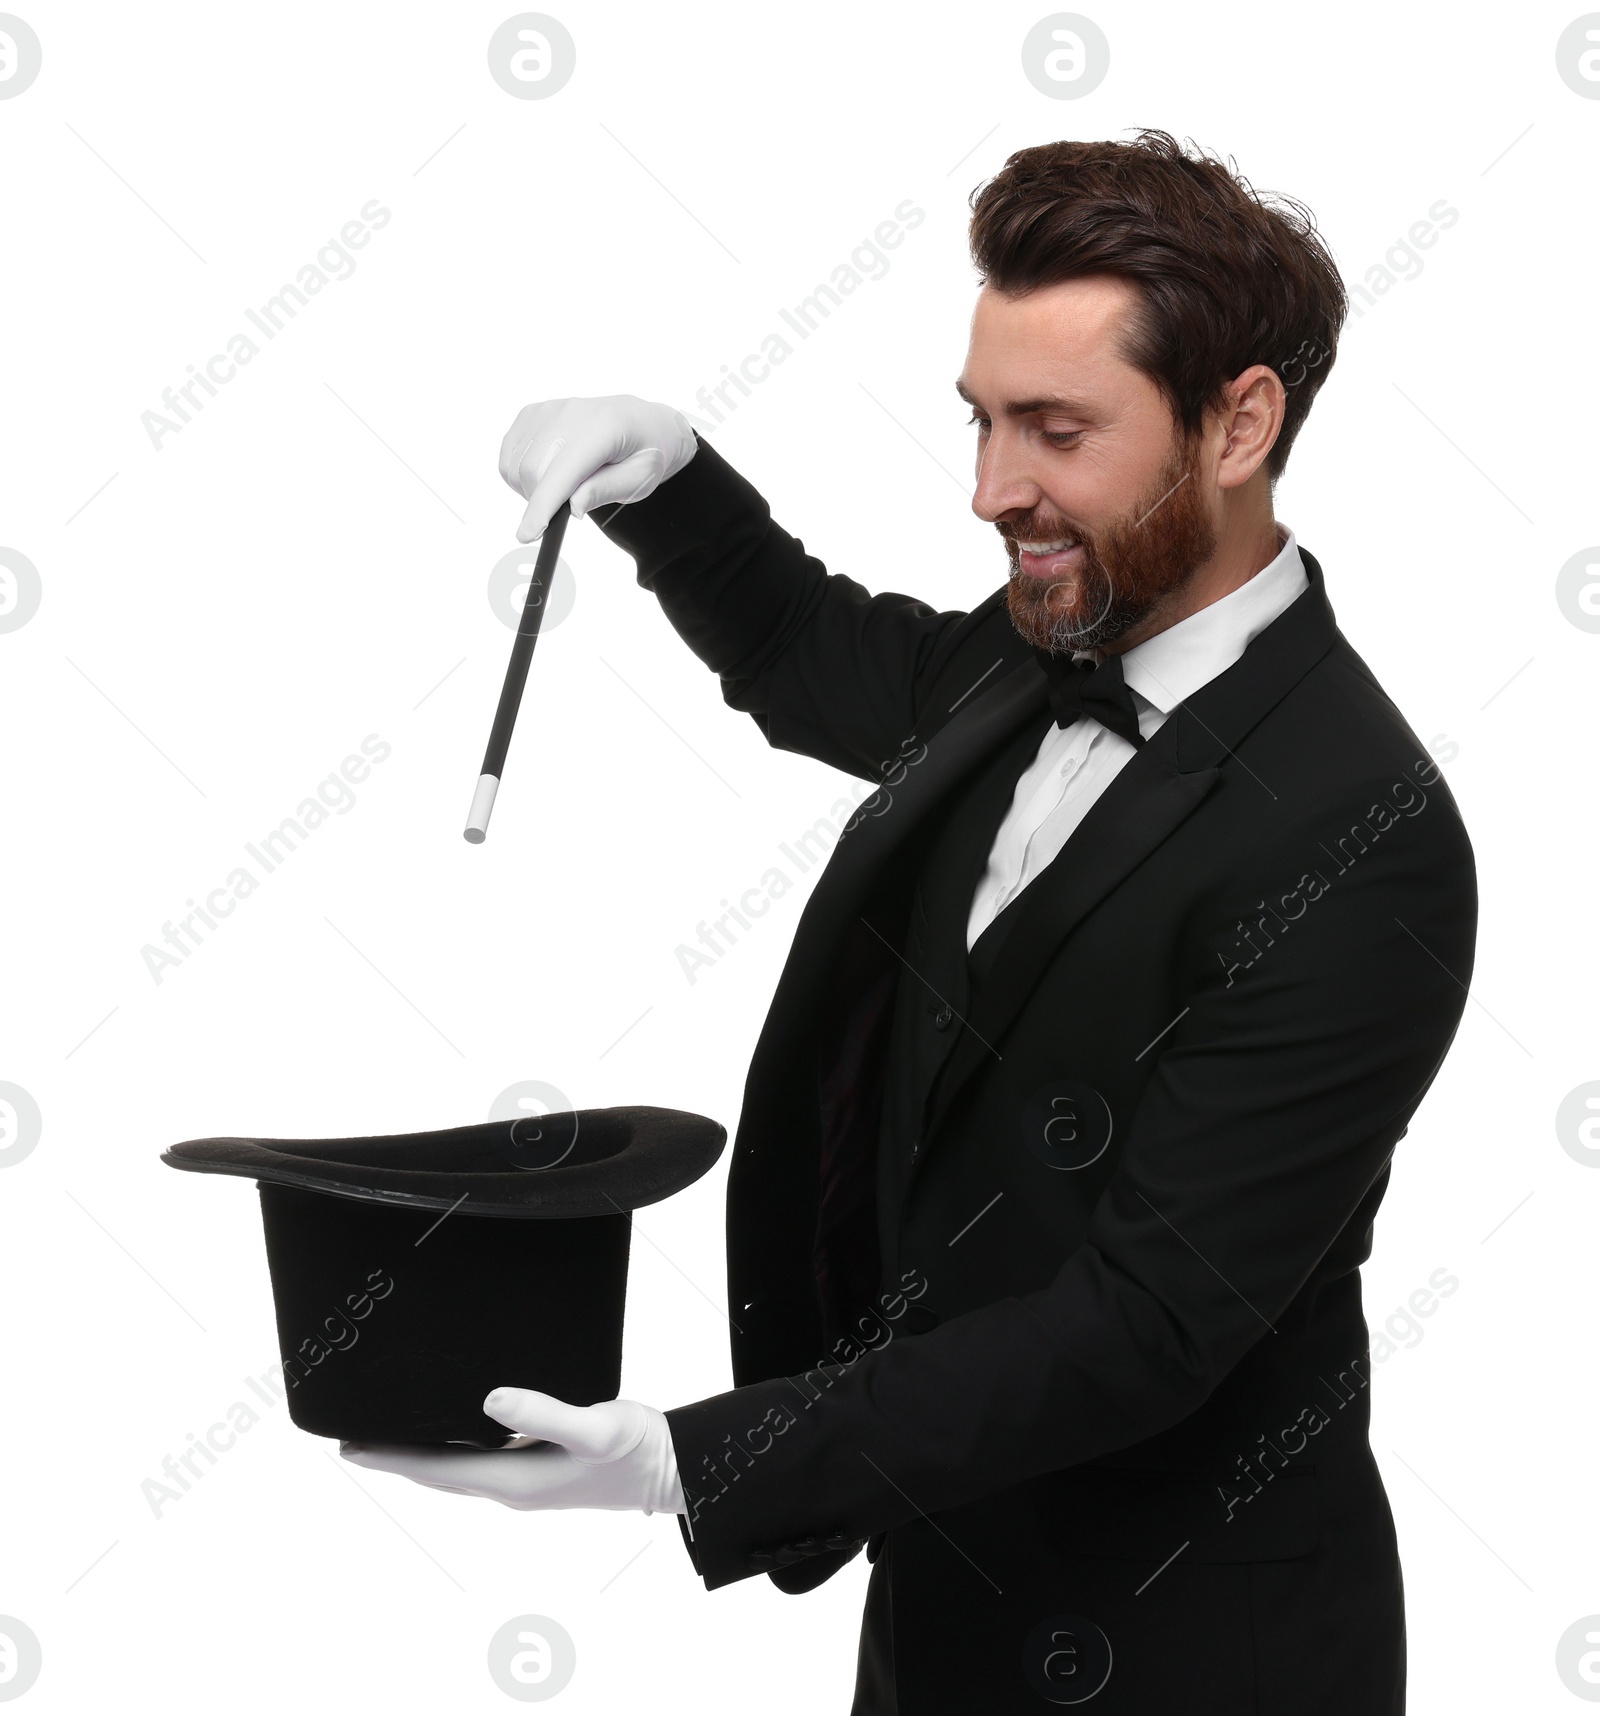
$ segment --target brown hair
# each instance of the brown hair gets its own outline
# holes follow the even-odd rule
[[[1167,132],[1143,128],[1132,143],[1063,141],[1021,150],[971,196],[970,247],[983,283],[1009,296],[1092,274],[1118,275],[1138,285],[1143,305],[1128,330],[1123,356],[1161,388],[1184,435],[1197,433],[1207,412],[1223,406],[1226,384],[1251,364],[1264,363],[1280,374],[1287,396],[1284,423],[1266,462],[1270,480],[1276,482],[1313,398],[1334,362],[1338,333],[1349,307],[1343,283],[1308,209],[1292,199],[1262,197],[1230,165],[1180,145]]]

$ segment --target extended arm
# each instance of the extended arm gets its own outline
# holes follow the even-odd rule
[[[871,595],[861,584],[827,569],[772,519],[763,497],[670,408],[619,395],[609,399],[552,401],[526,408],[507,435],[501,458],[502,476],[529,500],[520,537],[536,536],[562,501],[571,498],[575,517],[590,511],[607,536],[636,560],[639,585],[654,592],[672,625],[704,663],[720,676],[726,702],[754,718],[771,744],[817,758],[859,777],[876,778],[914,726],[920,695],[949,651],[964,617],[898,594]]]
[[[1377,1181],[1450,1042],[1464,1004],[1475,912],[1470,860],[1444,812],[1429,829],[1411,823],[1325,892],[1251,971],[1195,970],[1188,1010],[1164,1040],[1114,1173],[1094,1208],[1087,1237],[1042,1290],[1004,1299],[824,1367],[747,1386],[668,1412],[698,1569],[712,1588],[769,1568],[776,1546],[864,1537],[1148,1440],[1192,1414],[1279,1320]],[[1259,856],[1239,889],[1294,869],[1309,841],[1298,836]]]

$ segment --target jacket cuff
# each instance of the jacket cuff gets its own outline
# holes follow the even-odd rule
[[[763,1414],[767,1392],[759,1384],[667,1412],[688,1512],[679,1518],[695,1569],[710,1590],[764,1572],[791,1595],[810,1590],[837,1571],[863,1547],[865,1536],[828,1524],[818,1530],[810,1520],[817,1498],[796,1494],[790,1475],[770,1462],[771,1482],[740,1483],[742,1476],[757,1471],[756,1455],[772,1445],[772,1433],[763,1427],[774,1418],[770,1409]],[[759,1424],[746,1426],[753,1405]]]
[[[681,1514],[676,1516],[681,1535],[689,1558],[696,1574],[700,1574],[701,1570],[695,1544],[685,1515]]]

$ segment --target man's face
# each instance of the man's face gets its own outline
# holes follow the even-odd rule
[[[1166,596],[1181,587],[1216,551],[1217,529],[1203,471],[1204,443],[1177,435],[1171,411],[1156,385],[1119,355],[1121,330],[1138,303],[1137,287],[1114,277],[1096,276],[1047,287],[1014,299],[985,287],[977,300],[966,363],[958,387],[978,422],[977,483],[972,510],[998,527],[1011,561],[1008,609],[1019,633],[1033,645],[1058,652],[1127,645]]]

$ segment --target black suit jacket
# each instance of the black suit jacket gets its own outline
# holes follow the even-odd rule
[[[1049,719],[1043,676],[996,593],[968,613],[948,613],[829,574],[705,443],[681,474],[605,522],[678,631],[772,742],[882,784],[847,826],[804,911],[749,1072],[727,1189],[728,1282],[735,1389],[668,1414],[689,1509],[690,1554],[710,1589],[764,1570],[791,1591],[815,1585],[866,1541],[887,1543],[894,1671],[906,1711],[1039,1709],[1050,1686],[1085,1688],[1103,1650],[1114,1662],[1097,1710],[1398,1711],[1403,1699],[1403,1618],[1392,1522],[1367,1442],[1368,1339],[1358,1284],[1393,1152],[1452,1040],[1471,973],[1477,902],[1470,844],[1438,769],[1334,623],[1317,561],[1302,550],[1312,586],[1225,672],[1181,705],[1115,779],[1056,858],[965,957],[966,905],[993,827]],[[905,974],[908,947],[939,969]]]

